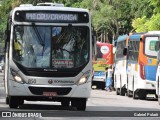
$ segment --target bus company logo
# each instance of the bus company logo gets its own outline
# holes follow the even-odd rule
[[[11,114],[11,112],[2,112],[2,117],[12,117]]]
[[[100,50],[102,54],[107,54],[109,51],[109,47],[107,46],[102,46]]]
[[[55,80],[54,83],[58,83],[67,84],[74,84],[74,81],[72,81],[66,80],[68,81],[64,80]]]
[[[51,84],[53,83],[53,80],[50,79],[49,81],[48,79],[48,83]]]

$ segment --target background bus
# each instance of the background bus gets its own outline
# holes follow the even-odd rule
[[[134,99],[146,99],[146,95],[149,94],[155,94],[155,84],[156,76],[157,62],[156,58],[157,54],[157,51],[155,51],[155,44],[158,39],[158,35],[153,32],[147,32],[149,33],[140,34],[136,34],[130,35],[129,40],[128,46],[127,71],[128,78],[127,81],[127,88],[128,96],[133,96]]]
[[[156,43],[156,48],[155,48],[157,52],[158,50],[157,59],[157,66],[156,79],[156,97],[158,98],[158,102],[160,106],[160,31],[156,31],[157,35],[159,39]]]
[[[105,88],[105,82],[106,76],[105,69],[109,64],[113,64],[113,45],[108,43],[97,42],[96,44],[97,46],[97,57],[96,57],[97,59],[95,63],[93,65],[94,72],[94,76],[92,80],[92,85],[93,87],[97,86],[95,87],[103,89]]]
[[[160,47],[160,43],[158,43],[159,45],[157,49],[158,51],[157,59],[158,63],[156,75],[156,94],[158,98],[158,102],[160,106],[160,49],[159,51]]]
[[[38,4],[38,6],[28,5],[22,5],[12,10],[8,19],[7,30],[6,49],[5,58],[5,81],[6,103],[8,103],[11,108],[16,108],[20,105],[24,103],[24,100],[41,101],[56,101],[60,102],[64,106],[69,106],[71,101],[71,106],[77,107],[77,110],[85,110],[86,106],[86,101],[90,95],[91,89],[92,55],[92,44],[91,25],[91,21],[89,11],[85,9],[65,7],[61,4],[43,4]]]
[[[124,96],[126,92],[127,79],[126,68],[126,58],[127,60],[126,56],[123,55],[123,50],[127,45],[128,47],[128,35],[122,35],[124,36],[119,36],[117,40],[116,50],[115,57],[115,61],[114,66],[115,64],[114,77],[114,88],[116,89],[116,93],[117,95],[121,95]]]

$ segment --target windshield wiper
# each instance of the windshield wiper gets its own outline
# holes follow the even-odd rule
[[[42,55],[43,56],[44,49],[44,45],[45,45],[43,40],[40,35],[34,23],[32,24],[33,26],[33,28],[37,36],[40,43],[43,48]]]

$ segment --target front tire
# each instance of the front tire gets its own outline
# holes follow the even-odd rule
[[[144,100],[146,100],[147,93],[145,92],[141,92],[139,95],[139,99]]]
[[[6,97],[5,103],[8,104],[9,104],[9,97]]]
[[[135,99],[135,100],[139,98],[138,94],[136,93],[138,92],[133,92],[133,99]]]
[[[13,96],[10,96],[9,99],[9,107],[12,108],[17,108],[19,106],[19,102],[17,101],[19,101],[17,97]]]
[[[120,88],[116,88],[116,95],[120,95]]]
[[[133,95],[132,91],[128,90],[127,91],[127,95],[128,97],[132,97]]]
[[[160,96],[158,96],[158,102],[160,106]]]
[[[86,101],[88,101],[84,98],[76,98],[78,99],[73,99],[71,102],[71,106],[74,107],[78,108],[77,109],[77,110],[84,111],[86,108]]]
[[[120,93],[121,96],[125,96],[126,90],[125,88],[121,88]]]

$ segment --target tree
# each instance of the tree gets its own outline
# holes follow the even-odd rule
[[[155,7],[154,12],[156,13],[160,13],[160,6],[159,8],[160,4],[160,1],[158,0],[150,0],[150,5],[153,5]]]
[[[151,1],[146,0],[148,1],[144,0],[150,4],[146,4],[146,6],[144,7],[146,7],[148,11],[152,9],[152,14],[148,15],[149,13],[149,12],[145,14],[140,14],[142,15],[138,18],[135,18],[132,22],[132,24],[136,32],[142,32],[146,31],[145,32],[153,30],[160,30],[160,25],[159,21],[160,17],[160,7],[159,9],[160,1],[158,0],[149,0]],[[146,16],[147,15],[149,16]]]
[[[92,17],[92,24],[94,27],[96,31],[98,36],[97,38],[101,38],[108,39],[109,36],[110,43],[111,43],[113,36],[115,40],[119,35],[120,35],[129,33],[133,28],[134,26],[134,29],[139,31],[145,29],[146,30],[151,29],[152,24],[156,24],[157,28],[158,26],[157,22],[159,17],[158,12],[160,8],[159,7],[159,0],[130,0],[22,0],[3,0],[2,5],[0,8],[0,34],[2,34],[3,35],[6,28],[6,25],[7,17],[11,9],[15,7],[25,3],[29,4],[33,4],[36,5],[37,3],[44,2],[51,2],[62,3],[66,6],[71,7],[80,7],[89,9],[90,12]],[[155,11],[153,17],[153,10]],[[150,20],[152,21],[154,22],[150,22]],[[142,23],[145,21],[146,23]],[[143,25],[145,24],[145,27]],[[140,24],[142,25],[137,25]],[[104,36],[106,37],[101,37]]]
[[[145,21],[148,21],[145,15],[144,17],[135,19],[133,20],[132,25],[134,28],[136,32],[147,32],[148,31],[148,27],[145,23],[147,22]]]
[[[4,0],[6,1],[2,1],[0,8],[0,12],[1,10],[0,15],[0,28],[1,40],[4,40],[4,35],[6,27],[7,18],[10,11],[12,9],[11,4],[13,1],[14,0]]]
[[[160,21],[159,23],[160,19],[160,13],[156,14],[155,14],[147,21],[146,21],[145,25],[147,26],[149,31],[158,30],[160,30]]]
[[[131,28],[131,24],[130,9],[130,5],[129,0],[124,0],[126,1],[120,0],[122,1],[116,0],[108,0],[110,1],[102,0],[88,0],[84,2],[83,0],[82,5],[84,6],[89,8],[92,15],[92,21],[93,25],[95,28],[98,35],[102,36],[102,34],[106,33],[111,36],[108,36],[110,40],[110,44],[112,40],[111,40],[113,36],[116,39],[119,35],[120,34],[125,34],[129,32]]]
[[[154,7],[152,7],[154,6],[150,4],[150,0],[130,0],[131,7],[131,11],[130,14],[131,14],[133,19],[136,18],[140,18],[144,16],[147,16],[145,17],[150,18],[152,16]]]

